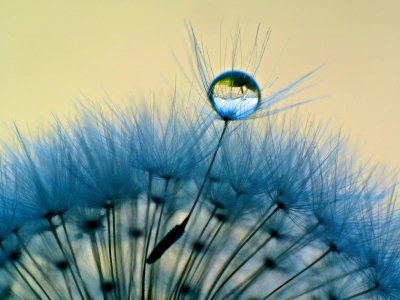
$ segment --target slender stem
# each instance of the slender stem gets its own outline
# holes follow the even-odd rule
[[[152,173],[149,173],[149,182],[147,194],[147,202],[145,220],[144,234],[143,247],[142,253],[143,257],[142,266],[142,274],[143,274],[141,279],[142,281],[142,288],[141,292],[142,296],[142,300],[145,300],[145,284],[146,264],[147,251],[146,248],[148,247],[148,243],[147,239],[149,238],[148,235],[148,225],[150,209],[150,201],[152,186],[152,180],[153,178]]]
[[[12,264],[18,273],[24,281],[28,286],[33,293],[34,293],[37,298],[41,300],[42,298],[38,293],[31,285],[29,282],[21,272],[17,266],[12,260],[11,262]]]
[[[228,267],[233,260],[240,251],[254,236],[265,224],[280,208],[281,207],[277,206],[248,236],[244,239],[229,257],[225,262],[223,266],[214,280],[205,298],[206,299],[208,299],[216,285]]]
[[[217,154],[218,150],[220,147],[223,137],[227,129],[228,123],[230,121],[225,121],[224,126],[222,131],[216,148],[213,155],[208,169],[204,179],[201,185],[196,198],[187,216],[181,224],[177,225],[161,240],[150,254],[150,255],[147,259],[147,263],[151,264],[158,260],[162,256],[183,234],[190,218],[200,198],[201,194],[209,175]]]
[[[184,280],[183,278],[185,277],[186,271],[187,270],[193,256],[197,256],[197,253],[191,252],[191,253],[188,260],[187,261],[184,268],[181,273],[181,275],[177,283],[176,284],[172,294],[171,295],[169,299],[170,300],[172,295],[174,295],[174,299],[180,299],[180,294],[182,289],[179,289],[180,285],[182,288],[183,284],[182,281]]]
[[[318,285],[303,291],[296,295],[285,298],[285,300],[291,300],[296,299],[305,295],[309,293],[319,289],[336,281],[346,277],[355,273],[359,272],[362,269],[356,269],[343,274],[341,274],[330,279],[325,281],[322,283]]]
[[[159,215],[157,227],[154,240],[154,248],[156,245],[158,240],[161,224],[162,218],[164,211],[165,204],[167,197],[167,193],[170,180],[170,178],[168,178],[167,180],[166,178],[164,189],[162,203]],[[150,284],[148,291],[148,299],[151,299],[151,297],[153,290],[153,288],[156,292],[157,290],[158,277],[154,277],[154,264],[151,265],[150,274],[150,282],[153,284]],[[155,300],[157,298],[155,294],[154,296]]]
[[[177,282],[174,287],[168,299],[172,299],[173,296],[176,295],[175,298],[179,298],[180,292],[181,294],[181,289],[179,289],[180,285],[182,287],[184,284],[190,271],[192,268],[194,263],[197,258],[197,255],[195,255],[195,259],[194,259],[192,264],[190,259],[194,256],[195,250],[193,247],[192,250],[186,263]],[[207,221],[202,230],[197,240],[201,240],[200,239],[204,233],[210,222],[215,213],[216,209],[214,209],[214,210]],[[188,267],[190,263],[190,267],[188,269]],[[179,293],[175,293],[179,290]]]
[[[146,257],[148,252],[151,238],[152,232],[152,230],[154,226],[156,214],[158,209],[158,205],[155,206],[154,211],[152,218],[151,217],[150,229],[148,235],[145,252],[144,257]],[[144,262],[142,277],[142,299],[145,300],[145,287],[146,269],[146,262]]]
[[[112,252],[112,247],[111,230],[110,210],[108,207],[106,212],[107,218],[107,224],[108,244],[108,252],[110,265],[111,277],[112,282],[113,286],[114,293],[116,298],[118,298],[117,291],[117,287],[115,278],[114,273],[114,268]]]
[[[221,222],[218,227],[203,253],[197,264],[189,282],[191,283],[193,280],[195,275],[199,269],[199,268],[210,248],[214,242],[221,231],[223,226],[225,225],[225,222]],[[197,288],[200,289],[206,276],[205,274],[208,274],[209,267],[212,265],[213,258],[215,261],[216,257],[212,255],[205,262],[200,275],[196,281]]]
[[[49,300],[51,300],[50,296],[47,293],[43,287],[38,281],[35,277],[27,268],[22,262],[23,261],[18,261],[18,262],[20,265],[25,271],[35,282],[46,296]]]
[[[231,296],[236,293],[235,299],[239,299],[239,297],[258,279],[266,270],[270,269],[264,266],[262,266],[259,268],[240,283],[235,287],[231,289],[231,290],[225,297]],[[291,251],[295,251],[297,250],[293,250],[305,237],[309,235],[318,227],[319,223],[316,223],[313,227],[306,232],[295,241],[281,253],[275,258],[275,260],[279,260],[282,256],[286,255]],[[296,248],[297,249],[302,246],[301,245]]]
[[[121,292],[122,286],[120,282],[119,273],[119,266],[117,256],[118,256],[117,249],[117,234],[116,221],[115,204],[113,204],[111,209],[112,215],[113,238],[114,261],[115,267],[116,284],[117,284],[115,288],[116,292],[118,295],[117,299],[121,299]]]
[[[368,293],[377,288],[377,285],[372,286],[374,287],[368,288],[368,289],[353,295],[346,298],[341,299],[343,300],[348,300],[356,298],[360,296]]]
[[[181,287],[177,297],[178,299],[181,293],[182,289],[182,288],[185,284],[187,280],[188,276],[189,276],[194,264],[196,261],[199,253],[197,252],[192,261],[191,260],[195,251],[196,251],[194,246],[190,255],[186,265],[183,271],[180,279],[177,286],[179,287],[179,284]],[[205,231],[208,227],[217,210],[216,206],[211,213],[211,214],[198,237],[196,242],[201,240],[202,237]],[[181,278],[182,279],[184,274],[186,274],[182,282]],[[190,261],[190,266],[188,269],[187,267],[189,264]]]
[[[129,270],[129,263],[125,263],[125,260],[127,256],[124,251],[125,250],[123,246],[124,246],[123,238],[122,223],[121,209],[120,208],[117,214],[116,213],[117,231],[117,250],[118,258],[119,272],[118,279],[120,284],[120,297],[122,298],[126,298],[127,292],[127,281],[126,283],[127,276],[127,272],[125,271]]]
[[[128,295],[128,300],[132,299],[131,298],[131,294],[132,286],[135,285],[136,287],[135,274],[136,267],[137,249],[137,241],[138,237],[134,236],[132,239],[131,248],[133,248],[133,251],[131,251],[131,259],[130,275],[129,280]],[[132,210],[132,216],[134,224],[134,230],[138,230],[137,227],[137,213],[138,207],[136,199],[132,199],[134,203],[131,204]]]
[[[156,216],[158,209],[158,205],[157,203],[151,220],[150,227],[149,235],[147,241],[145,256],[146,257],[148,253],[150,243],[154,225],[155,223]],[[150,273],[148,292],[148,299],[152,298],[151,297],[152,287],[152,280],[153,278],[151,272]],[[144,271],[143,276],[145,279],[145,273],[146,267],[144,267]],[[153,268],[153,265],[152,266]],[[151,269],[152,271],[152,268]]]
[[[165,295],[166,294],[170,294],[170,297],[172,297],[176,290],[176,283],[173,288],[172,290],[173,283],[174,285],[176,275],[178,275],[178,267],[181,261],[180,257],[182,256],[189,239],[189,238],[188,234],[183,238],[183,242],[180,246],[180,249],[178,254],[176,257],[174,268],[168,281],[169,283],[167,287]],[[197,221],[199,213],[200,210],[198,210],[196,215],[195,216],[194,222],[192,222],[188,231],[191,231],[192,228]]]
[[[201,185],[198,193],[194,203],[187,217],[189,219],[201,195],[203,189],[210,173],[214,162],[218,151],[220,147],[223,137],[226,132],[228,126],[228,122],[230,121],[225,121],[224,126],[219,139],[217,146],[213,155],[208,169],[204,179]]]
[[[212,299],[214,299],[216,296],[227,282],[243,267],[246,263],[264,247],[265,247],[272,238],[270,235],[259,247],[258,247],[240,264],[234,269],[231,273],[221,284],[211,298]]]
[[[333,250],[334,249],[330,248],[328,250],[323,253],[320,257],[315,260],[305,268],[300,271],[296,274],[287,280],[279,286],[272,291],[266,296],[262,299],[265,300],[267,299],[293,280],[305,272],[312,267],[321,260]]]
[[[267,269],[264,265],[260,267],[245,279],[235,287],[231,289],[229,293],[225,295],[226,299],[227,299],[237,293],[234,299],[236,300],[240,299],[241,295],[246,291],[248,287],[252,285],[254,281],[258,279],[261,274]]]
[[[181,246],[180,244],[180,249],[178,253],[178,255],[176,255],[175,263],[168,281],[168,285],[166,289],[166,294],[170,294],[170,297],[172,297],[172,294],[175,290],[175,284],[172,290],[172,286],[175,281],[176,276],[178,273],[178,269],[180,262],[181,262],[180,257],[182,257],[185,248],[186,242],[186,237],[184,237],[184,241],[183,242]]]
[[[177,256],[174,257],[176,257],[174,266],[171,270],[169,278],[167,281],[168,283],[163,290],[164,290],[164,295],[166,295],[170,294],[171,289],[174,282],[175,276],[177,272],[176,271],[178,267],[179,263],[179,257],[181,257],[183,252],[184,244],[186,243],[182,243],[182,244],[179,251]],[[173,198],[175,199],[177,195],[178,191],[178,186],[179,180],[175,180],[174,182],[173,193]],[[164,237],[165,233],[167,226],[169,222],[172,217],[172,215],[168,215],[167,219],[164,223],[163,230],[161,234]],[[186,240],[186,237],[183,239]]]
[[[303,244],[302,244],[296,248],[294,247],[296,246],[306,237],[313,233],[315,229],[319,226],[320,223],[316,223],[313,227],[309,229],[301,236],[290,246],[277,256],[276,259],[278,259],[285,255],[290,255],[288,254],[292,253],[303,246],[305,245]],[[295,248],[294,250],[292,249]]]
[[[76,256],[68,233],[67,228],[63,215],[61,215],[59,216],[64,230],[67,241],[67,243],[70,249],[72,256],[77,272],[78,275],[82,283],[83,287],[84,290],[88,299],[92,299],[92,297],[86,287],[85,282],[84,282],[80,271],[79,266],[77,262]]]
[[[159,216],[156,233],[155,235],[154,246],[154,248],[158,241],[158,238],[161,225],[162,216],[164,212],[165,202],[167,195],[168,188],[170,180],[171,179],[166,179],[163,196],[162,205]]]
[[[66,236],[67,242],[71,251],[72,256],[73,260],[78,272],[78,274],[80,274],[76,257],[73,249],[72,244],[70,240],[66,225],[64,218],[61,214],[60,216],[59,216]]]
[[[70,284],[66,273],[65,271],[62,271],[63,276],[66,284],[69,295],[71,300],[74,300],[73,297]]]
[[[69,262],[69,258],[68,258],[62,245],[61,241],[57,232],[57,230],[54,226],[53,222],[52,222],[51,218],[49,218],[47,219],[50,225],[51,229],[52,232],[61,251],[66,260]],[[85,298],[81,290],[76,277],[74,273],[71,268],[71,273],[73,277],[75,284],[76,285],[80,295],[82,298],[83,299]]]
[[[22,248],[24,251],[32,261],[34,264],[36,268],[41,274],[45,280],[49,283],[49,285],[55,294],[56,293],[60,298],[61,296],[54,286],[53,287],[54,284],[52,280],[49,275],[44,272],[43,269],[36,260],[31,253],[25,244],[25,243],[18,233],[19,232],[15,232],[15,234],[17,238],[20,243]]]
[[[42,299],[35,289],[33,288],[29,282],[21,272],[14,261],[10,259],[11,264],[12,264],[18,273],[31,290],[36,296],[38,299]],[[0,247],[6,256],[8,254],[1,241],[0,243]]]
[[[96,264],[99,275],[99,277],[101,282],[104,282],[104,279],[101,264],[101,260],[97,243],[96,233],[94,232],[92,233],[91,233],[90,237],[92,249]],[[103,290],[103,298],[106,299],[107,299],[106,294]]]

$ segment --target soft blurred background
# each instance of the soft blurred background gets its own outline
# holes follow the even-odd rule
[[[187,58],[192,56],[186,24],[191,23],[198,37],[206,46],[215,65],[215,72],[219,71],[221,46],[228,42],[239,23],[243,36],[241,48],[244,60],[251,51],[257,27],[261,21],[261,37],[271,28],[272,34],[256,78],[262,86],[270,78],[279,77],[272,89],[281,87],[323,64],[316,81],[322,83],[294,96],[290,101],[295,102],[326,94],[330,97],[300,107],[300,114],[310,115],[317,120],[330,121],[329,130],[350,134],[351,140],[365,160],[371,157],[387,165],[392,169],[400,166],[400,117],[400,1],[345,0],[327,1],[295,0],[268,1],[206,0],[188,1],[78,0],[63,1],[45,0],[27,1],[0,1],[0,4],[0,137],[3,141],[9,139],[13,119],[25,133],[29,130],[34,134],[37,129],[45,127],[54,119],[53,114],[64,118],[75,115],[77,99],[89,98],[97,102],[108,97],[116,102],[130,98],[148,98],[151,93],[161,98],[172,93],[175,85],[183,91],[188,84],[172,52],[190,77],[194,77]]]

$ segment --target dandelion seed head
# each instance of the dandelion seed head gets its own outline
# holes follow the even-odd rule
[[[223,129],[210,114],[205,116],[194,107],[181,103],[175,91],[169,111],[155,111],[159,106],[116,109],[109,103],[111,118],[96,106],[83,107],[81,117],[63,126],[58,120],[50,132],[27,140],[15,129],[19,143],[17,150],[6,149],[7,158],[0,161],[0,299],[130,299],[212,300],[227,299],[374,299],[395,300],[400,296],[400,217],[396,207],[396,184],[350,159],[341,136],[324,137],[325,129],[312,122],[301,122],[296,116],[281,124],[278,119],[266,117],[291,107],[273,110],[272,105],[296,93],[298,88],[312,77],[313,71],[271,95],[254,80],[267,41],[262,42],[261,52],[255,45],[248,63],[237,65],[241,32],[238,28],[232,39],[234,47],[232,65],[215,74],[206,52],[193,37],[204,103],[211,105],[218,118],[225,121]],[[248,120],[265,115],[265,120]]]

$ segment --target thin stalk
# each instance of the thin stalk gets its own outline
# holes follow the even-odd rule
[[[176,284],[168,300],[171,300],[173,296],[173,299],[179,299],[179,294],[180,296],[181,289],[178,288],[180,287],[184,276],[192,257],[194,254],[192,251],[188,259],[183,270],[182,271],[177,283]]]
[[[175,264],[172,272],[170,273],[172,274],[169,279],[169,283],[167,287],[166,292],[165,294],[169,294],[176,290],[174,285],[174,290],[172,290],[172,285],[174,284],[176,275],[178,275],[177,271],[180,263],[181,262],[180,257],[182,257],[185,247],[186,247],[189,240],[189,236],[187,235],[183,238],[183,242],[180,246],[180,250],[179,253],[176,257]],[[194,217],[194,221],[190,224],[188,231],[191,231],[195,223],[196,223],[200,213],[200,209],[199,209]],[[202,204],[201,202],[200,207]]]
[[[192,250],[187,261],[175,286],[171,294],[170,295],[169,300],[175,293],[175,298],[179,298],[181,292],[181,288],[178,287],[182,287],[185,283],[190,271],[191,270],[196,259],[197,259],[198,253],[195,256],[195,250],[193,247]],[[209,224],[216,211],[216,207],[203,227],[201,232],[197,240],[200,240]],[[191,263],[193,255],[196,258]],[[179,288],[179,292],[176,294],[178,290]],[[190,263],[190,268],[189,266]]]
[[[65,271],[62,271],[63,276],[65,281],[68,292],[71,300],[74,300],[72,293],[71,288],[67,275]]]
[[[126,300],[130,300],[131,296],[131,290],[133,285],[137,286],[136,285],[135,278],[134,278],[136,267],[137,247],[137,239],[140,237],[133,237],[131,245],[131,250],[133,249],[133,251],[131,251],[131,260],[130,258],[131,263],[129,280],[128,293],[128,299]],[[132,213],[134,225],[134,230],[137,230],[137,212],[138,208],[137,201],[136,202],[134,198],[133,201],[135,204],[134,206],[132,202]]]
[[[148,252],[151,238],[152,232],[152,230],[154,226],[156,215],[158,209],[158,205],[155,206],[154,211],[152,218],[151,217],[150,229],[148,235],[144,257],[146,257]],[[144,262],[142,277],[142,299],[145,300],[145,287],[146,269],[146,262]],[[151,286],[151,281],[150,284]]]
[[[178,299],[181,293],[182,289],[182,288],[185,284],[187,280],[188,276],[189,276],[194,264],[196,261],[199,254],[198,252],[194,255],[194,259],[192,261],[191,258],[192,258],[195,251],[196,251],[194,246],[190,255],[186,265],[183,271],[182,271],[180,280],[178,282],[177,287],[181,287],[178,294]],[[208,227],[217,210],[217,208],[215,207],[199,235],[199,236],[196,241],[200,241],[205,231]],[[181,282],[182,278],[182,277],[185,273],[185,277],[183,278],[183,282]],[[190,261],[190,265],[189,268],[187,268],[187,267]],[[207,239],[206,237],[205,242]]]
[[[264,247],[268,244],[268,242],[272,240],[273,237],[270,236],[258,247],[240,264],[234,269],[231,273],[220,285],[216,291],[211,298],[212,299],[214,299],[216,296],[227,282],[243,267],[246,263]]]
[[[127,255],[124,252],[124,250],[123,245],[126,243],[123,243],[122,219],[121,213],[120,213],[122,208],[117,211],[118,213],[116,214],[117,230],[116,234],[117,238],[117,244],[118,264],[119,268],[118,269],[120,273],[118,274],[120,285],[121,283],[120,289],[120,293],[122,293],[121,298],[126,298],[127,292],[127,284],[126,280],[127,274],[126,269],[130,270],[129,269],[129,263],[124,262]]]
[[[25,271],[34,281],[39,287],[49,300],[51,300],[50,296],[47,293],[43,287],[38,281],[35,277],[27,268],[22,262],[23,261],[18,261],[19,264]]]
[[[91,243],[93,254],[96,264],[99,275],[100,281],[104,283],[104,279],[101,264],[101,260],[97,243],[97,240],[95,234],[97,234],[93,232],[90,236]],[[105,300],[107,299],[106,295],[103,290],[103,297]]]
[[[154,249],[147,259],[147,263],[151,264],[158,260],[178,239],[182,236],[184,232],[188,222],[200,198],[203,189],[210,173],[218,151],[220,147],[222,140],[227,128],[229,121],[225,121],[224,126],[222,131],[216,148],[213,155],[208,169],[204,179],[201,185],[195,200],[187,216],[181,224],[175,226],[158,244]]]
[[[146,247],[148,247],[148,240],[147,242],[148,236],[148,231],[149,227],[148,226],[150,210],[150,201],[152,186],[152,181],[153,177],[151,173],[149,173],[149,184],[147,194],[147,202],[145,219],[144,236],[143,244],[142,257],[142,273],[143,275],[141,279],[142,281],[142,288],[141,292],[142,296],[142,300],[145,300],[145,284],[146,264],[146,260],[147,254]]]
[[[180,284],[180,288],[178,293],[176,297],[176,299],[181,299],[180,297],[186,282],[192,268],[199,255],[199,252],[195,252],[197,253],[194,253],[194,259],[191,260],[190,265],[187,272],[186,273],[185,278],[184,278],[182,283]]]
[[[28,286],[37,297],[38,299],[42,299],[39,295],[35,289],[33,289],[33,288],[29,282],[21,272],[13,260],[10,259],[11,264],[12,264],[21,277]],[[0,243],[0,247],[6,256],[7,254],[8,256],[7,252],[4,247],[1,241]],[[9,271],[8,268],[7,271]],[[47,295],[46,292],[45,294]]]
[[[163,196],[163,201],[159,217],[157,226],[156,235],[155,233],[154,248],[158,240],[159,232],[161,224],[162,216],[162,215],[164,211],[165,201],[167,194],[169,184],[170,180],[171,179],[166,179]]]
[[[128,299],[126,300],[130,300],[131,298],[131,296],[132,286],[136,286],[134,276],[136,268],[136,256],[135,254],[132,258],[131,256],[131,272],[129,281],[128,294]],[[137,251],[137,241],[135,237],[134,242],[133,251],[136,255]],[[134,287],[134,291],[136,290]]]
[[[178,255],[176,257],[175,263],[171,273],[171,275],[168,281],[169,282],[167,287],[166,290],[166,294],[173,293],[171,292],[175,291],[175,285],[173,289],[172,290],[172,286],[175,280],[175,276],[176,278],[178,268],[181,261],[180,262],[180,257],[182,257],[186,243],[186,239],[184,237],[184,241],[180,248]]]
[[[119,267],[117,255],[117,235],[116,220],[115,205],[112,205],[111,212],[112,210],[112,218],[113,236],[113,240],[114,260],[115,265],[116,283],[116,288],[115,288],[118,295],[117,299],[121,299],[121,292],[122,286],[120,282],[119,271]]]
[[[82,282],[83,288],[88,299],[92,299],[92,297],[87,289],[84,281],[83,280],[76,257],[67,229],[67,228],[63,215],[61,215],[59,216],[62,224],[67,241],[67,243],[70,249],[75,266],[78,276]]]
[[[34,293],[37,298],[41,300],[42,298],[38,293],[31,285],[29,282],[21,272],[17,266],[12,260],[11,262],[12,264],[16,270],[23,280],[28,286],[33,293]],[[1,248],[2,248],[4,252],[4,249],[2,245],[1,244]],[[50,297],[49,299],[51,300]]]
[[[299,238],[290,246],[287,248],[280,254],[275,258],[277,259],[281,258],[284,254],[285,255],[290,252],[291,253],[292,249],[300,243],[303,239],[309,235],[314,232],[314,231],[319,225],[319,223],[318,223],[311,228],[311,229],[306,232]],[[292,251],[296,251],[300,246],[301,249],[302,245],[299,246],[299,247]]]
[[[110,265],[111,277],[112,283],[114,288],[113,288],[116,299],[118,299],[117,291],[117,287],[116,282],[114,275],[114,268],[112,251],[112,247],[111,230],[110,210],[108,207],[106,212],[107,216],[107,225],[108,245],[108,253]]]
[[[327,255],[331,252],[332,252],[333,248],[331,247],[326,251],[318,258],[306,267],[290,278],[283,283],[272,291],[266,296],[262,299],[265,300],[267,299],[278,291],[296,278],[308,270],[321,260]]]
[[[164,212],[164,210],[167,194],[167,193],[170,180],[169,178],[165,180],[165,185],[163,194],[163,198],[161,207],[158,220],[157,227],[154,240],[154,248],[157,243],[160,230],[162,217]],[[150,284],[148,291],[148,299],[151,299],[151,297],[153,290],[157,291],[157,289],[158,277],[154,277],[154,265],[153,263],[150,269],[150,282],[153,284]],[[155,299],[157,299],[157,295],[154,295]],[[147,257],[147,252],[146,255]]]
[[[52,283],[53,283],[51,278],[44,272],[42,268],[30,252],[25,243],[17,232],[15,234],[17,238],[20,243],[22,248],[24,251],[32,261],[36,268],[41,274],[45,280],[49,283],[49,285],[55,294],[56,293],[60,298],[61,296]]]
[[[172,196],[170,200],[171,201],[171,205],[174,205],[178,191],[178,184],[180,180],[181,179],[176,179],[173,181]],[[161,237],[165,235],[166,227],[171,217],[171,215],[167,214],[167,218],[164,223],[162,227]],[[158,299],[159,298],[157,294],[157,293],[159,290],[158,285],[158,281],[160,276],[156,276],[155,286],[156,286],[154,295],[154,299]],[[160,264],[156,264],[155,267],[155,271],[158,275],[161,267]],[[158,233],[156,236],[156,241],[158,241]],[[167,291],[164,295],[168,293]]]
[[[277,206],[276,207],[248,236],[239,245],[229,257],[225,262],[223,266],[220,270],[218,274],[212,284],[205,298],[206,299],[208,299],[216,285],[228,267],[233,260],[240,251],[254,236],[265,224],[280,208],[281,207]]]
[[[225,121],[224,124],[224,126],[219,139],[216,149],[213,155],[208,169],[204,179],[198,193],[194,203],[187,217],[189,219],[201,195],[203,189],[210,173],[214,162],[218,151],[220,147],[223,137],[226,132],[228,124],[229,121]]]
[[[238,292],[235,298],[235,299],[239,299],[240,296],[261,276],[263,272],[264,272],[269,269],[268,268],[264,266],[262,266],[254,272],[229,292],[226,296],[230,295],[229,296],[229,297],[235,293],[240,289],[241,289],[239,293]],[[277,260],[286,254],[290,251],[296,246],[307,236],[311,233],[318,227],[319,223],[316,223],[310,230],[306,232],[294,242],[275,258]]]
[[[156,214],[158,209],[158,205],[156,205],[152,219],[151,223],[151,227],[149,233],[149,235],[147,243],[145,256],[147,256],[148,251],[150,243],[152,232],[154,225],[156,217]],[[150,270],[149,283],[148,290],[148,294],[147,299],[151,299],[152,292],[154,283],[153,284],[154,276],[153,271],[154,265],[151,265]],[[160,221],[162,213],[164,206],[164,202],[160,211],[160,213],[159,221]],[[157,225],[157,229],[156,232],[158,232],[159,227]]]
[[[61,251],[67,262],[68,261],[69,263],[69,259],[67,256],[63,247],[60,239],[56,229],[53,224],[51,220],[51,218],[49,218],[47,219],[50,225],[51,229],[52,232]],[[80,295],[84,300],[84,296],[81,290],[76,277],[74,273],[71,268],[71,273],[73,277],[75,285],[76,285]]]
[[[197,264],[189,282],[191,283],[193,280],[195,275],[199,269],[199,268],[210,248],[213,243],[216,239],[221,230],[225,223],[226,222],[221,222],[207,246]],[[210,257],[206,262],[204,266],[200,275],[196,281],[198,286],[196,287],[198,288],[203,285],[203,282],[205,278],[205,274],[209,273],[208,272],[208,268],[211,266],[212,260],[215,257]]]
[[[26,246],[25,243],[18,233],[15,233],[16,236],[21,245],[21,246],[24,251],[32,261],[41,274],[45,277],[46,274],[45,274],[40,266],[36,260],[30,252]],[[45,279],[49,279],[51,278],[47,278]]]
[[[377,285],[372,286],[374,287],[368,288],[368,289],[353,295],[343,299],[341,300],[348,300],[356,298],[360,296],[368,293],[377,288]]]
[[[341,274],[337,276],[325,281],[317,286],[311,288],[303,291],[297,295],[291,296],[285,299],[286,300],[292,300],[303,296],[309,293],[319,289],[323,287],[336,281],[358,272],[360,271],[360,269],[356,269],[344,274]]]
[[[257,280],[260,275],[266,270],[266,266],[261,266],[244,280],[235,287],[227,294],[225,295],[226,299],[227,299],[237,293],[234,299],[236,300],[240,299],[241,296],[254,281]]]

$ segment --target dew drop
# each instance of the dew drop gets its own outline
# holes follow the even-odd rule
[[[211,83],[208,92],[208,99],[217,113],[218,113],[223,120],[235,120],[247,117],[255,111],[259,105],[261,100],[261,91],[255,79],[250,75],[242,71],[235,70],[231,70],[219,74]]]

